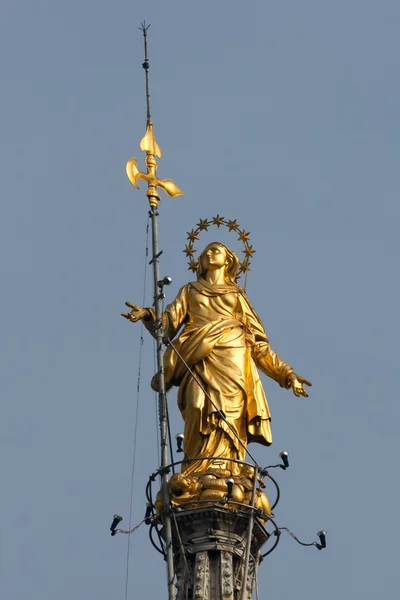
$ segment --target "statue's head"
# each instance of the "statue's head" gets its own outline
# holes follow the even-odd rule
[[[212,242],[203,250],[198,259],[197,279],[204,278],[205,274],[210,270],[215,270],[224,269],[225,279],[226,283],[235,283],[237,277],[239,265],[239,258],[223,244],[219,242]]]

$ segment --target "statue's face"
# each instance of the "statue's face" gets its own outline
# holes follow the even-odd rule
[[[205,270],[216,270],[221,268],[226,265],[227,256],[224,247],[216,243],[212,243],[207,247],[203,253],[202,258],[202,265]]]

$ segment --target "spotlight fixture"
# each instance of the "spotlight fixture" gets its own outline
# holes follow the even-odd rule
[[[174,436],[176,437],[177,447],[177,453],[181,453],[184,451],[183,448],[184,435],[181,433]]]
[[[302,542],[289,528],[285,527],[280,527],[276,529],[275,535],[280,535],[281,531],[286,531],[293,539],[301,545],[310,547],[313,546],[320,550],[326,548],[326,531],[322,530],[316,533],[320,540],[320,544],[315,541],[308,543]],[[266,555],[262,555],[263,557]]]
[[[317,544],[317,548],[321,550],[322,549],[326,548],[326,534],[327,532],[323,530],[321,530],[317,532],[317,536],[318,536],[320,540],[320,544]]]
[[[151,524],[152,510],[152,506],[149,502],[146,507],[146,510],[145,517],[144,521],[146,525],[150,525]]]
[[[268,473],[268,469],[277,468],[281,468],[282,470],[286,470],[289,466],[289,458],[288,460],[289,453],[286,451],[282,451],[279,455],[282,461],[283,462],[278,464],[272,465],[270,465],[260,470],[260,474],[262,478],[263,477],[269,476]]]
[[[157,284],[160,289],[164,287],[164,285],[171,285],[172,281],[172,278],[168,276],[166,276],[161,280],[157,282]]]
[[[232,498],[232,494],[234,482],[234,480],[233,478],[229,478],[225,480],[228,487],[227,496],[227,498]]]
[[[283,470],[287,469],[289,466],[289,461],[288,456],[289,456],[287,451],[283,451],[280,453],[280,457],[283,463],[283,465],[280,465]]]
[[[120,515],[114,514],[112,523],[110,527],[111,535],[112,536],[114,536],[116,533],[116,529],[118,525],[123,519]]]

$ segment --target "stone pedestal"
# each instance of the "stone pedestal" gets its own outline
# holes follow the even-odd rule
[[[240,600],[243,581],[244,553],[248,538],[249,512],[232,510],[228,508],[214,506],[205,508],[196,508],[192,510],[174,510],[172,517],[173,541],[178,590],[176,600]],[[247,591],[246,600],[251,600],[255,582],[259,550],[269,537],[260,520],[255,517],[251,546],[251,556],[248,580],[245,584]]]

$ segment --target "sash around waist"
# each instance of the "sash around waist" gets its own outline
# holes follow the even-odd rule
[[[208,322],[205,326],[196,327],[187,326],[179,336],[173,341],[173,345],[189,367],[193,366],[211,353],[215,347],[220,343],[225,346],[240,348],[245,348],[246,344],[244,338],[244,324],[234,318]],[[166,381],[171,380],[176,385],[186,371],[186,368],[171,345],[167,350],[164,356],[164,364]]]

